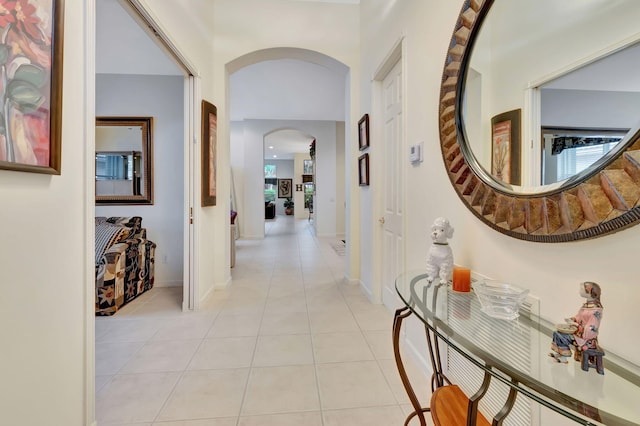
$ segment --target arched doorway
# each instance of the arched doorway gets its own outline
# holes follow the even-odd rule
[[[316,177],[315,230],[318,235],[346,237],[345,222],[347,199],[345,173],[345,142],[348,138],[346,130],[349,68],[329,56],[305,49],[289,48],[271,48],[250,53],[228,63],[231,167],[239,212],[241,235],[246,238],[264,238],[264,219],[261,215],[264,198],[264,160],[269,155],[264,146],[264,140],[284,129],[294,129],[305,134],[313,136],[316,141]],[[295,176],[294,183],[302,184],[302,174]]]

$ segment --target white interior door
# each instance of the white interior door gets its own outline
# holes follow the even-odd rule
[[[402,269],[404,256],[403,225],[404,187],[401,167],[403,130],[402,109],[402,69],[401,64],[399,60],[383,80],[382,89],[384,128],[384,162],[383,207],[384,205],[383,216],[380,220],[383,229],[382,262],[383,292],[382,296],[383,302],[388,308],[395,309],[398,303],[394,285],[395,278]]]

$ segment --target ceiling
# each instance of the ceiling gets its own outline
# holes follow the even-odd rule
[[[231,121],[256,120],[314,120],[345,121],[345,74],[337,72],[318,64],[296,59],[281,59],[261,62],[240,69],[229,77],[229,101]],[[96,72],[100,74],[185,75],[174,61],[122,6],[120,0],[96,0]],[[309,145],[313,137],[294,130],[284,130],[272,133],[265,140],[265,158],[292,159],[295,153],[308,152]],[[202,16],[213,11],[205,11],[205,6],[213,4],[211,0],[176,0],[200,6],[193,14],[203,29],[207,24]],[[358,4],[361,0],[294,0]]]

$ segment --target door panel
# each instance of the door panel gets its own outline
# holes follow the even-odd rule
[[[401,63],[398,62],[383,81],[384,129],[384,196],[383,204],[384,208],[384,214],[381,220],[383,229],[383,275],[383,302],[389,309],[395,309],[398,305],[398,301],[394,287],[394,280],[403,267],[404,252],[403,223],[404,190],[401,165],[403,132],[402,117],[402,74]]]

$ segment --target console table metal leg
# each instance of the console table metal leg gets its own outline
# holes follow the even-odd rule
[[[430,408],[422,408],[410,383],[403,364],[400,352],[400,334],[402,321],[413,313],[406,307],[396,310],[393,325],[393,342],[395,359],[401,380],[414,409],[414,412],[409,415],[403,425],[407,426],[411,419],[416,416],[419,418],[421,426],[426,426],[427,424],[423,413],[430,411]]]
[[[433,341],[431,337],[431,332],[427,326],[425,326],[425,331],[428,349],[433,371],[431,383],[431,388],[432,392],[438,388],[444,386],[445,382],[451,384],[450,380],[444,375],[441,362],[439,345],[437,336],[433,335]]]

